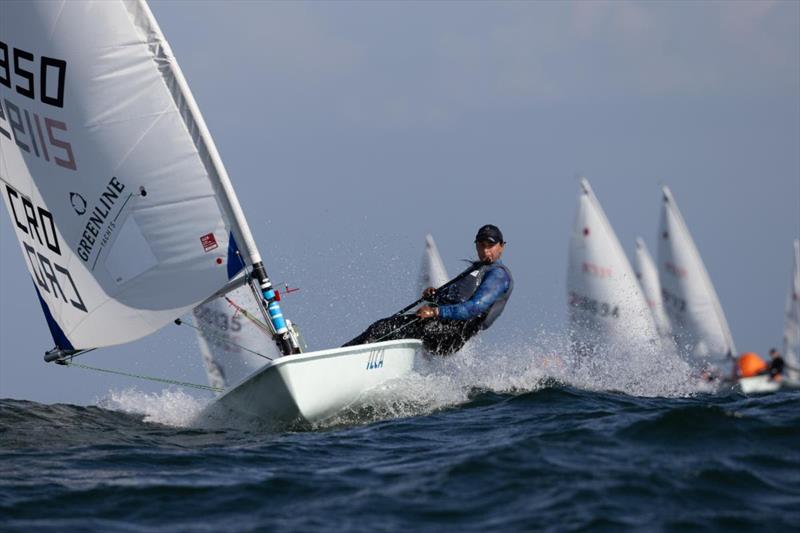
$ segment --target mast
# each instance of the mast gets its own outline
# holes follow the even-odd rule
[[[161,65],[167,65],[161,71],[176,103],[197,147],[223,210],[231,220],[231,225],[235,238],[242,246],[241,251],[245,264],[251,269],[250,274],[256,283],[261,296],[257,300],[260,310],[273,332],[273,337],[284,355],[300,352],[299,344],[287,325],[278,302],[279,296],[273,287],[266,270],[256,243],[229,177],[194,98],[170,47],[146,1],[138,0],[138,6],[146,21],[145,29],[152,33],[155,38],[147,40],[155,60]]]

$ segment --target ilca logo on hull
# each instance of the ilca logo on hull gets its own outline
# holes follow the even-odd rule
[[[380,348],[379,350],[370,351],[368,362],[366,368],[367,370],[371,370],[383,367],[385,350]]]

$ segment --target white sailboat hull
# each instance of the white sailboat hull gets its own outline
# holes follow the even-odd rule
[[[422,343],[417,340],[406,339],[324,350],[282,357],[259,370],[212,402],[200,415],[200,419],[227,420],[230,414],[239,418],[254,419],[278,426],[318,422],[330,417],[354,402],[366,392],[381,384],[408,374],[414,367],[417,354],[421,352]]]
[[[739,379],[737,386],[739,390],[745,394],[754,394],[775,392],[781,390],[789,390],[800,389],[800,381],[792,380],[785,377],[780,380],[770,380],[769,375],[761,375]]]

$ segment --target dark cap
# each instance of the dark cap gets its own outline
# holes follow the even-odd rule
[[[504,243],[503,235],[499,228],[490,224],[488,224],[481,227],[478,231],[475,238],[475,242],[484,241],[494,244],[500,243]]]

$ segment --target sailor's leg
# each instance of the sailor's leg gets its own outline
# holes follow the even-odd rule
[[[372,343],[372,342],[392,340],[406,338],[420,338],[421,333],[418,328],[414,327],[419,319],[413,315],[398,315],[379,320],[372,324],[361,334],[343,345],[343,346],[349,346]]]
[[[474,320],[464,321],[459,321],[451,320],[441,321],[437,319],[433,319],[426,322],[424,326],[422,337],[425,349],[430,353],[436,355],[449,355],[460,350],[469,338],[471,338],[479,329],[480,323]]]

